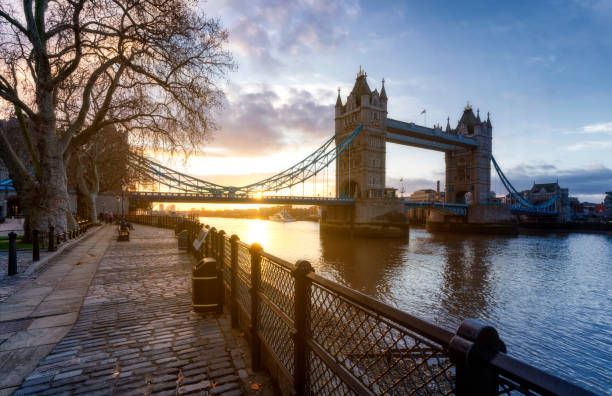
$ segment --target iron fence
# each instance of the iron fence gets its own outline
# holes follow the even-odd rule
[[[210,236],[199,254],[215,257],[221,268],[232,326],[241,328],[249,340],[253,368],[265,367],[285,394],[312,395],[358,395],[367,394],[410,395],[539,395],[592,395],[592,393],[509,356],[495,329],[469,319],[464,320],[454,333],[385,304],[361,293],[317,275],[307,261],[298,261],[295,265],[265,252],[256,244],[249,246],[240,241],[236,234],[231,237],[206,225]],[[188,220],[153,220],[148,216],[138,217],[128,216],[131,221],[153,225],[178,224],[193,235],[203,227],[199,222]]]

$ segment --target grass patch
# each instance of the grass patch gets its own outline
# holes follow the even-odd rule
[[[17,249],[31,249],[33,244],[29,243],[25,243],[21,242],[18,238],[16,245]],[[9,247],[9,243],[8,238],[5,240],[0,240],[0,251],[8,251]]]
[[[0,236],[0,241],[6,240],[7,241],[9,240],[9,236],[7,235],[5,236]],[[23,235],[18,234],[17,237],[18,240],[24,237],[23,236]]]

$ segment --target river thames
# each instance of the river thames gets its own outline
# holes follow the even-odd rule
[[[592,234],[563,234],[527,235],[497,237],[470,235],[431,234],[422,228],[412,228],[409,237],[402,239],[368,239],[319,233],[319,224],[312,222],[281,223],[272,221],[222,218],[200,218],[201,222],[237,235],[246,243],[259,242],[266,251],[292,262],[301,259],[309,260],[317,273],[413,314],[453,330],[463,318],[474,318],[495,327],[506,344],[511,355],[600,394],[612,394],[612,236]]]

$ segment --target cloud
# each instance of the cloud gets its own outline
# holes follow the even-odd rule
[[[562,133],[568,135],[579,134],[612,134],[612,122],[606,122],[602,123],[591,124],[584,126],[578,130],[565,131]]]
[[[504,172],[508,178],[517,190],[523,190],[531,187],[533,183],[546,183],[559,181],[562,188],[569,188],[569,195],[587,195],[602,194],[606,191],[609,191],[612,186],[612,170],[601,163],[594,163],[587,167],[581,169],[577,168],[571,169],[560,169],[554,165],[550,164],[522,164],[512,168]],[[495,179],[492,183],[493,187],[496,185],[502,189],[499,179],[495,175]],[[497,193],[505,195],[505,191],[498,190]]]
[[[347,21],[355,17],[359,12],[359,4],[353,0],[339,0],[335,1],[319,0],[286,1],[278,0],[263,3],[241,0],[234,0],[224,3],[222,7],[230,13],[241,15],[237,22],[230,27],[230,45],[235,49],[247,55],[249,61],[256,65],[275,68],[282,66],[281,55],[284,59],[289,54],[303,57],[308,50],[327,51],[335,48],[349,37],[349,31],[338,21]]]
[[[219,120],[220,130],[216,132],[212,145],[214,149],[212,153],[218,156],[225,153],[235,156],[263,156],[297,145],[311,145],[315,147],[323,142],[325,138],[331,136],[333,123],[333,103],[323,104],[310,92],[303,89],[291,88],[288,92],[288,96],[284,99],[272,88],[268,86],[260,86],[253,92],[247,92],[237,86],[231,86],[228,90],[233,94],[225,105],[223,113]],[[333,97],[332,90],[326,96]]]
[[[582,129],[584,133],[612,133],[612,121],[607,123],[592,124],[590,125],[584,126]]]
[[[247,55],[254,65],[265,68],[269,71],[276,70],[283,65],[280,61],[272,56],[270,47],[271,47],[269,36],[261,24],[243,17],[232,27],[231,32],[230,41],[232,48]]]
[[[577,143],[567,147],[567,150],[572,151],[577,151],[591,149],[606,149],[612,147],[612,141],[588,141],[584,142]]]

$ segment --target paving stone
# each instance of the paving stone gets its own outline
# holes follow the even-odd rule
[[[79,375],[84,371],[81,369],[77,369],[79,370],[74,370],[65,372],[58,374],[54,377],[54,381],[56,381],[73,376]]]
[[[88,285],[87,294],[75,324],[22,386],[20,391],[40,386],[42,392],[69,391],[73,394],[175,394],[177,377],[184,375],[180,393],[207,391],[214,394],[229,393],[240,394],[240,371],[245,371],[245,353],[234,342],[228,320],[193,313],[191,306],[191,260],[188,255],[177,251],[173,231],[136,225],[129,243],[112,242],[110,247],[104,254],[95,274],[71,274],[77,287],[68,289],[57,298],[46,302],[45,310],[72,309],[74,290]],[[38,326],[52,325],[54,320],[49,319],[44,323],[39,321]],[[55,315],[54,319],[58,323],[67,316]],[[216,386],[211,388],[212,381],[216,381]]]
[[[239,384],[237,383],[226,383],[226,384],[218,386],[209,390],[210,394],[220,394],[224,392],[238,388],[239,388]]]

